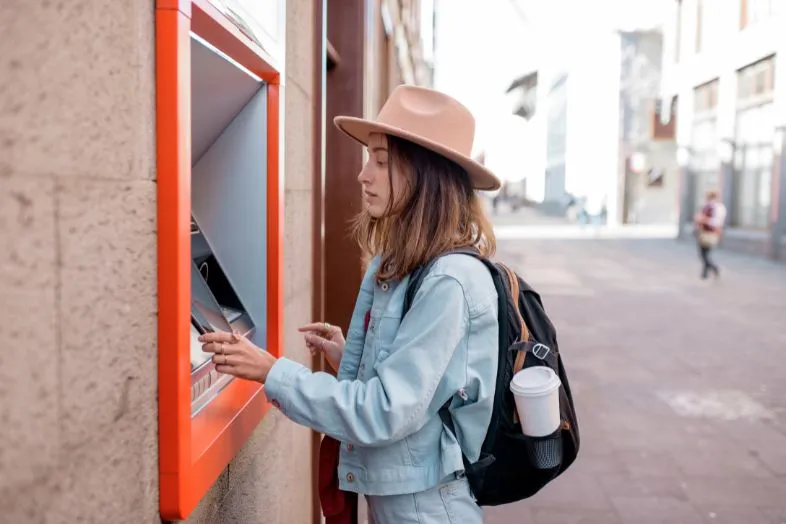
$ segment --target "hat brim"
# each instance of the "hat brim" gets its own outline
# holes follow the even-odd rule
[[[364,146],[368,146],[369,136],[373,133],[382,133],[395,136],[412,142],[441,155],[454,162],[466,170],[474,189],[485,191],[492,191],[501,188],[501,182],[490,170],[474,160],[452,149],[399,128],[354,117],[339,116],[334,118],[334,123],[337,128]]]

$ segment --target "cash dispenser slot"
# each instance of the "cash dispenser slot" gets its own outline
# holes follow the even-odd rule
[[[204,281],[220,307],[221,311],[233,330],[243,334],[249,338],[253,338],[254,324],[245,307],[235,291],[221,265],[209,246],[203,234],[199,231],[191,235],[192,258],[200,276]]]

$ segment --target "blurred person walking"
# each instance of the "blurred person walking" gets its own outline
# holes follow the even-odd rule
[[[718,191],[712,190],[707,192],[705,203],[701,209],[694,217],[695,230],[699,248],[700,257],[703,265],[701,275],[701,279],[707,279],[711,272],[717,278],[721,275],[718,267],[711,257],[711,252],[718,244],[721,238],[724,226],[727,211],[723,203],[718,201]]]

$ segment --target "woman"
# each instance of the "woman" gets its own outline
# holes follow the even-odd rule
[[[339,116],[335,123],[341,130],[368,148],[369,157],[358,178],[363,188],[364,210],[356,219],[354,231],[361,248],[372,257],[361,286],[345,343],[341,329],[324,323],[302,327],[309,350],[324,353],[338,377],[312,371],[286,358],[275,358],[236,334],[214,333],[203,335],[204,351],[212,353],[219,372],[264,383],[269,400],[290,419],[340,441],[339,483],[341,490],[364,494],[375,524],[482,522],[482,513],[472,497],[463,470],[462,452],[472,461],[477,459],[491,415],[497,361],[497,295],[490,275],[480,261],[462,254],[448,254],[440,258],[426,277],[403,319],[402,306],[410,272],[450,249],[472,247],[489,257],[496,247],[493,231],[474,189],[498,189],[500,180],[470,157],[475,120],[465,107],[442,93],[412,86],[399,86],[393,93],[374,122]],[[458,438],[444,428],[437,411],[448,404]]]
[[[711,190],[706,193],[705,200],[705,204],[699,212],[695,215],[694,220],[699,249],[700,257],[702,261],[702,266],[701,278],[706,280],[711,272],[716,278],[720,275],[719,267],[713,261],[711,257],[711,252],[719,243],[722,233],[726,215],[726,210],[724,205],[718,201],[718,191]]]

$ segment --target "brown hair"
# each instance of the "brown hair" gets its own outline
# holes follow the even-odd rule
[[[388,135],[387,139],[389,156],[388,179],[391,195],[386,213],[382,217],[374,218],[365,210],[354,219],[354,234],[362,250],[369,256],[381,255],[381,264],[377,274],[378,280],[398,280],[445,251],[456,248],[475,247],[483,257],[490,257],[495,253],[496,241],[492,227],[472,186],[466,170],[444,157],[409,141]],[[406,181],[401,195],[392,195],[392,169],[397,167]]]

